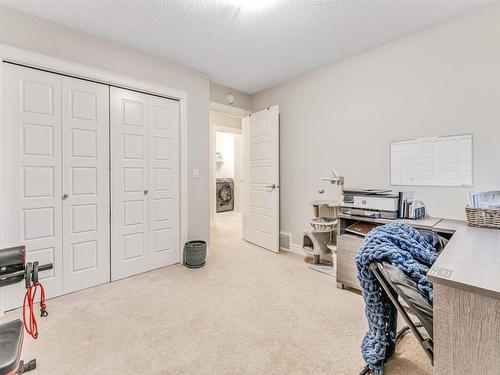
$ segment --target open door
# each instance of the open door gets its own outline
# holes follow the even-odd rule
[[[274,252],[279,253],[279,109],[277,105],[249,115],[243,119],[244,145],[244,179],[243,234],[245,240]]]

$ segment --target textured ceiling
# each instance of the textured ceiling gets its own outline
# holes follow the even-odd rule
[[[111,0],[92,1],[0,0],[1,4],[116,42],[139,49],[209,74],[213,82],[251,94],[315,69],[360,53],[468,12],[492,2],[488,0],[383,0],[314,1],[302,0],[153,0],[149,1]]]

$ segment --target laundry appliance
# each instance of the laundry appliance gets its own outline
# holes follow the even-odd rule
[[[221,212],[234,210],[234,182],[232,178],[216,178],[216,212]]]

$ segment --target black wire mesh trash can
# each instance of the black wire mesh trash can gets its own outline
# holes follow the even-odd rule
[[[206,242],[201,240],[193,240],[195,241],[190,241],[185,244],[184,250],[184,254],[185,266],[189,268],[200,268],[204,266],[206,262],[206,258],[207,248]]]

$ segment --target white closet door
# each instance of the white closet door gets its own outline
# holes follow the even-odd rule
[[[148,267],[149,218],[148,211],[148,96],[139,93],[111,87],[110,91],[111,155],[111,279],[115,280],[146,271]]]
[[[149,101],[149,204],[150,239],[149,244],[149,269],[170,265],[179,262],[179,153],[179,101],[150,96]]]
[[[3,182],[5,191],[3,220],[5,237],[3,241],[5,245],[25,245],[27,250],[27,260],[54,264],[54,269],[40,273],[40,278],[44,284],[47,296],[51,297],[61,294],[63,289],[62,270],[62,228],[61,201],[62,197],[61,158],[61,76],[8,64],[4,64],[4,136],[5,178]],[[5,310],[21,306],[24,290],[21,283],[4,289]]]
[[[110,281],[109,195],[109,86],[72,78],[62,77],[62,86],[63,192],[63,275],[64,292],[71,292],[104,283]]]

